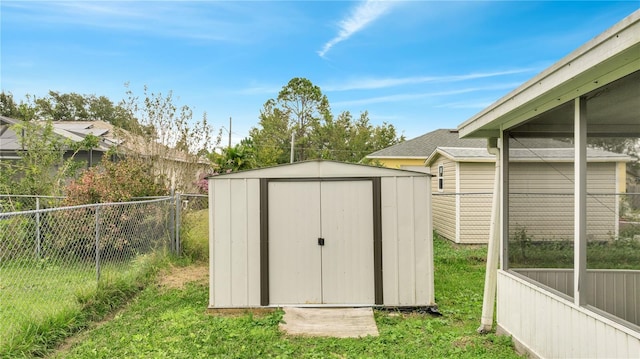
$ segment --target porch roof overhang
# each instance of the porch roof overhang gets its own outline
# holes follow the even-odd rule
[[[508,129],[535,118],[535,126],[519,125],[520,136],[539,136],[552,133],[556,135],[573,133],[573,99],[584,96],[590,101],[589,112],[590,134],[602,136],[618,136],[627,137],[640,135],[640,77],[640,9],[570,54],[465,122],[457,127],[461,138],[499,138],[501,130]]]

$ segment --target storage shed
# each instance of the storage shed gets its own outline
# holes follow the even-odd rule
[[[423,173],[328,161],[317,160],[209,177],[210,295],[209,308],[231,308],[292,305],[329,306],[434,306],[432,230],[430,207],[430,175]]]

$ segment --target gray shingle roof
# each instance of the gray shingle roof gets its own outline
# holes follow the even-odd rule
[[[487,143],[485,139],[472,138],[470,139],[460,139],[457,130],[449,129],[439,129],[403,142],[372,153],[365,157],[369,158],[398,157],[416,157],[425,159],[438,147],[477,148],[485,148]]]

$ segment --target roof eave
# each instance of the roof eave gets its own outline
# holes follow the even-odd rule
[[[510,128],[537,115],[634,72],[640,70],[640,9],[568,55],[555,64],[458,126],[458,130],[461,138],[480,138],[499,137],[501,129]]]

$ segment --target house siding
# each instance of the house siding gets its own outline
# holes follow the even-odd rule
[[[511,236],[516,231],[525,230],[529,238],[534,241],[551,240],[572,240],[574,231],[573,163],[511,162],[509,173],[510,189],[509,206],[510,220],[509,224]],[[589,194],[587,201],[587,234],[589,240],[609,240],[615,238],[618,232],[617,200],[616,191],[616,163],[589,163],[587,167],[587,190]]]
[[[433,226],[439,235],[452,241],[459,242],[456,233],[457,218],[456,213],[457,209],[456,204],[456,162],[443,157],[441,157],[430,166],[430,172],[435,175],[431,178],[432,198],[432,206]],[[444,174],[443,192],[438,191],[438,166],[444,165]]]
[[[489,236],[491,216],[492,195],[495,173],[495,163],[469,163],[459,162],[460,180],[460,230],[459,243],[487,243]]]
[[[390,168],[400,169],[404,166],[424,166],[424,161],[425,163],[426,158],[412,159],[395,158],[383,159],[375,159],[374,157],[373,161],[377,161],[385,167]]]

